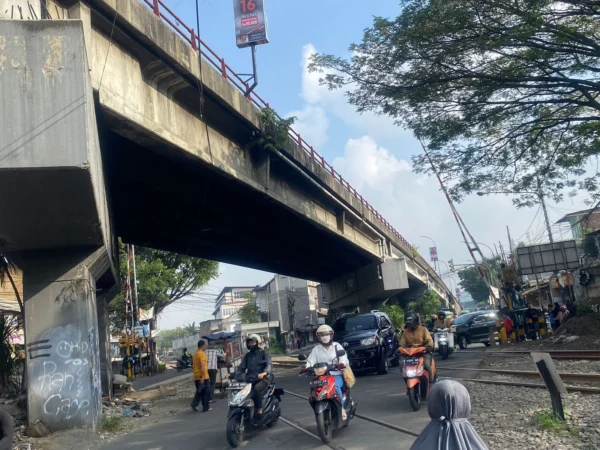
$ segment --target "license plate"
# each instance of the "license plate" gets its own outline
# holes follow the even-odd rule
[[[327,381],[323,380],[319,380],[317,381],[313,381],[309,383],[309,387],[318,387],[323,386],[328,384]]]
[[[230,383],[228,388],[231,389],[243,389],[246,385],[246,383],[237,382],[234,382]]]

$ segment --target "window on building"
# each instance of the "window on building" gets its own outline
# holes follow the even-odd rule
[[[233,297],[236,299],[240,298],[241,294],[242,293],[238,291],[234,291],[233,293]]]

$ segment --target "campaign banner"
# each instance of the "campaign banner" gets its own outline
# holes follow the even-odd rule
[[[264,3],[264,0],[234,0],[234,14],[236,38],[236,45],[240,48],[244,48],[253,45],[259,45],[268,43],[267,24],[267,20]]]
[[[437,247],[431,247],[429,248],[430,254],[430,260],[433,262],[439,261],[438,260]]]

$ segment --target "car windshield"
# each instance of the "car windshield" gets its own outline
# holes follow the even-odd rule
[[[369,315],[364,316],[358,316],[341,318],[337,320],[334,326],[334,330],[337,331],[349,332],[356,331],[372,329],[377,329],[377,322],[375,316]]]
[[[466,314],[458,317],[453,321],[453,325],[462,325],[468,322],[475,314],[471,313],[472,314]]]

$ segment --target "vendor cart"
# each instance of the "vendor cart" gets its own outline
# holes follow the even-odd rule
[[[219,390],[219,397],[224,398],[229,381],[229,375],[233,374],[241,362],[242,357],[241,348],[241,333],[238,331],[234,332],[219,332],[203,336],[209,343],[214,344],[215,348],[224,352],[225,358],[219,357],[217,365],[218,370],[215,388]]]

